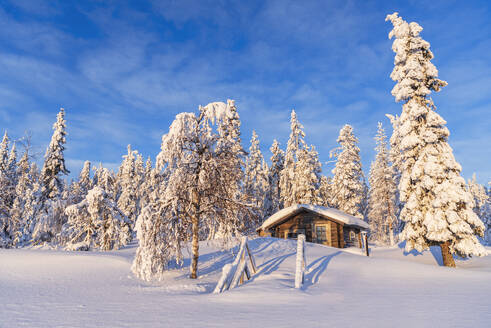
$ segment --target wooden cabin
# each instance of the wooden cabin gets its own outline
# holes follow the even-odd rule
[[[274,214],[266,220],[257,230],[260,236],[268,236],[289,239],[296,239],[298,234],[304,234],[306,237],[306,241],[317,243],[339,248],[352,247],[362,247],[362,243],[361,232],[368,230],[369,226],[366,222],[356,217],[347,214],[341,211],[331,208],[313,205],[300,204],[291,206],[283,209]]]

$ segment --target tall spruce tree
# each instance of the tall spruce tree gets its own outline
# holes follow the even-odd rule
[[[322,171],[320,162],[318,158],[318,153],[313,145],[310,147],[306,147],[298,151],[296,170],[297,197],[295,202],[299,204],[303,204],[322,205],[323,203],[320,192],[321,176],[321,171]]]
[[[401,142],[401,137],[399,134],[399,115],[394,115],[386,114],[390,121],[393,129],[393,132],[389,140],[390,142],[389,159],[392,165],[393,174],[393,178],[396,186],[395,196],[396,210],[396,217],[399,218],[400,212],[403,208],[403,204],[400,199],[398,186],[400,181],[401,176],[402,164],[401,160],[402,160],[400,144]],[[404,225],[404,221],[398,219],[397,221],[396,232],[399,233],[403,230]]]
[[[78,180],[72,182],[70,190],[70,203],[74,204],[79,202],[83,200],[86,196],[89,190],[92,189],[92,180],[90,174],[91,169],[91,165],[90,161],[85,161],[79,176]]]
[[[371,233],[370,236],[372,241],[384,244],[394,245],[394,229],[396,226],[396,209],[395,196],[396,186],[393,171],[389,159],[389,154],[387,146],[385,131],[381,123],[379,121],[378,130],[375,139],[377,145],[375,149],[376,153],[375,161],[371,165],[369,177],[369,182],[370,186],[368,202],[368,218]]]
[[[36,221],[36,225],[33,232],[33,237],[34,243],[47,242],[52,240],[60,231],[66,219],[64,212],[66,204],[62,198],[65,185],[61,175],[66,175],[70,173],[65,166],[64,154],[66,139],[66,129],[65,112],[62,107],[57,116],[57,120],[52,127],[54,131],[51,140],[44,157],[44,162],[39,179],[41,188],[40,203],[40,207]]]
[[[244,183],[245,187],[245,192],[249,201],[254,205],[254,216],[256,217],[255,221],[259,222],[262,221],[265,214],[265,208],[269,206],[267,203],[266,193],[269,188],[268,182],[268,169],[261,152],[258,137],[255,131],[253,130],[251,141],[251,145],[249,149],[249,153],[246,160],[245,175],[245,179]]]
[[[268,185],[269,187],[266,195],[267,199],[267,205],[265,211],[265,218],[270,216],[282,208],[282,203],[280,197],[280,178],[281,172],[284,167],[284,151],[280,149],[278,141],[275,139],[270,149],[272,155],[270,159],[271,161],[271,166],[269,167],[268,180]]]
[[[124,214],[132,223],[133,228],[140,210],[139,205],[139,190],[143,172],[143,166],[140,153],[139,155],[137,151],[131,149],[131,145],[127,145],[127,154],[123,156],[123,161],[119,169],[117,176],[117,181],[120,188],[120,194],[117,201],[118,208],[122,210]]]
[[[42,197],[42,203],[49,199],[55,199],[61,196],[64,184],[60,175],[71,173],[66,169],[65,164],[64,153],[66,141],[66,129],[65,112],[63,108],[61,108],[57,116],[57,120],[53,126],[54,133],[53,134],[49,145],[47,148],[44,158],[45,158],[43,167],[41,171]]]
[[[414,249],[421,251],[433,245],[441,247],[444,266],[456,266],[452,254],[456,254],[462,257],[486,255],[486,251],[474,235],[484,235],[484,225],[472,210],[473,204],[472,197],[466,189],[465,181],[460,175],[461,167],[456,161],[447,140],[449,135],[445,120],[435,111],[436,107],[429,96],[432,91],[437,92],[448,83],[438,79],[438,71],[431,61],[433,54],[430,50],[430,44],[419,36],[423,28],[415,22],[408,23],[398,16],[398,12],[387,16],[386,20],[391,21],[393,28],[388,38],[395,38],[392,48],[395,53],[394,68],[390,77],[397,82],[392,90],[392,94],[397,102],[403,102],[402,113],[399,118],[397,132],[400,138],[401,164],[401,177],[399,185],[400,198],[404,205],[399,217],[406,223],[401,236],[406,240],[406,251]]]
[[[303,127],[297,118],[296,112],[293,109],[291,113],[290,126],[291,131],[287,146],[283,169],[280,175],[280,196],[281,202],[285,208],[286,207],[297,204],[299,198],[298,195],[298,187],[297,166],[298,158],[301,152],[304,151],[307,146],[304,140],[305,134],[303,131]]]
[[[353,133],[353,128],[349,125],[345,125],[340,131],[337,142],[341,145],[331,152],[331,156],[336,157],[336,163],[335,167],[332,171],[333,175],[332,183],[330,205],[348,214],[361,218],[363,218],[362,207],[364,184],[364,180],[360,156],[360,150],[357,144],[358,140]]]
[[[15,228],[10,214],[13,203],[13,200],[15,192],[15,184],[13,180],[12,167],[9,158],[9,146],[10,140],[6,130],[5,132],[0,147],[0,247],[11,247],[14,236],[12,234]]]

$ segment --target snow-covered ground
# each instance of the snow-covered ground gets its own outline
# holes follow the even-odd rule
[[[157,283],[146,283],[138,280],[130,273],[130,265],[135,252],[135,246],[112,252],[68,252],[52,250],[0,250],[0,327],[264,327],[489,327],[491,320],[491,256],[457,262],[458,269],[450,269],[439,266],[440,257],[436,250],[416,256],[411,254],[405,256],[400,248],[374,248],[369,258],[356,254],[358,250],[343,250],[312,244],[307,245],[308,274],[303,290],[294,289],[296,241],[270,238],[258,238],[249,242],[259,269],[253,279],[236,289],[219,294],[212,294],[224,263],[232,261],[232,255],[202,242],[198,280],[189,280],[187,269],[170,271],[164,281]]]

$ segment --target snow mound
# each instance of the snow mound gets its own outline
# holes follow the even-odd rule
[[[474,258],[464,261],[458,261],[456,269],[443,268],[436,249],[416,255],[403,253],[402,246],[373,248],[370,257],[352,254],[348,250],[307,243],[305,252],[307,261],[304,287],[300,290],[294,289],[297,241],[273,238],[257,238],[249,241],[249,247],[255,259],[258,271],[251,279],[239,287],[221,294],[212,294],[224,265],[233,261],[233,253],[206,242],[200,242],[199,279],[188,279],[190,255],[184,257],[185,267],[167,271],[162,282],[143,282],[131,274],[130,266],[135,255],[136,243],[116,251],[67,252],[58,250],[0,249],[0,327],[251,327],[255,322],[267,323],[267,327],[344,327],[427,327],[436,322],[439,327],[489,327],[491,316],[488,299],[491,294],[491,257]],[[231,251],[236,255],[238,246]]]

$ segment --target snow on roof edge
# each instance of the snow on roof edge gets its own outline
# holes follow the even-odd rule
[[[301,209],[306,209],[320,214],[342,222],[347,225],[356,225],[369,230],[369,225],[365,221],[336,209],[332,208],[315,205],[305,204],[297,204],[286,208],[282,209],[274,214],[264,221],[260,228],[260,229],[265,230],[269,227],[273,225],[277,222]]]

